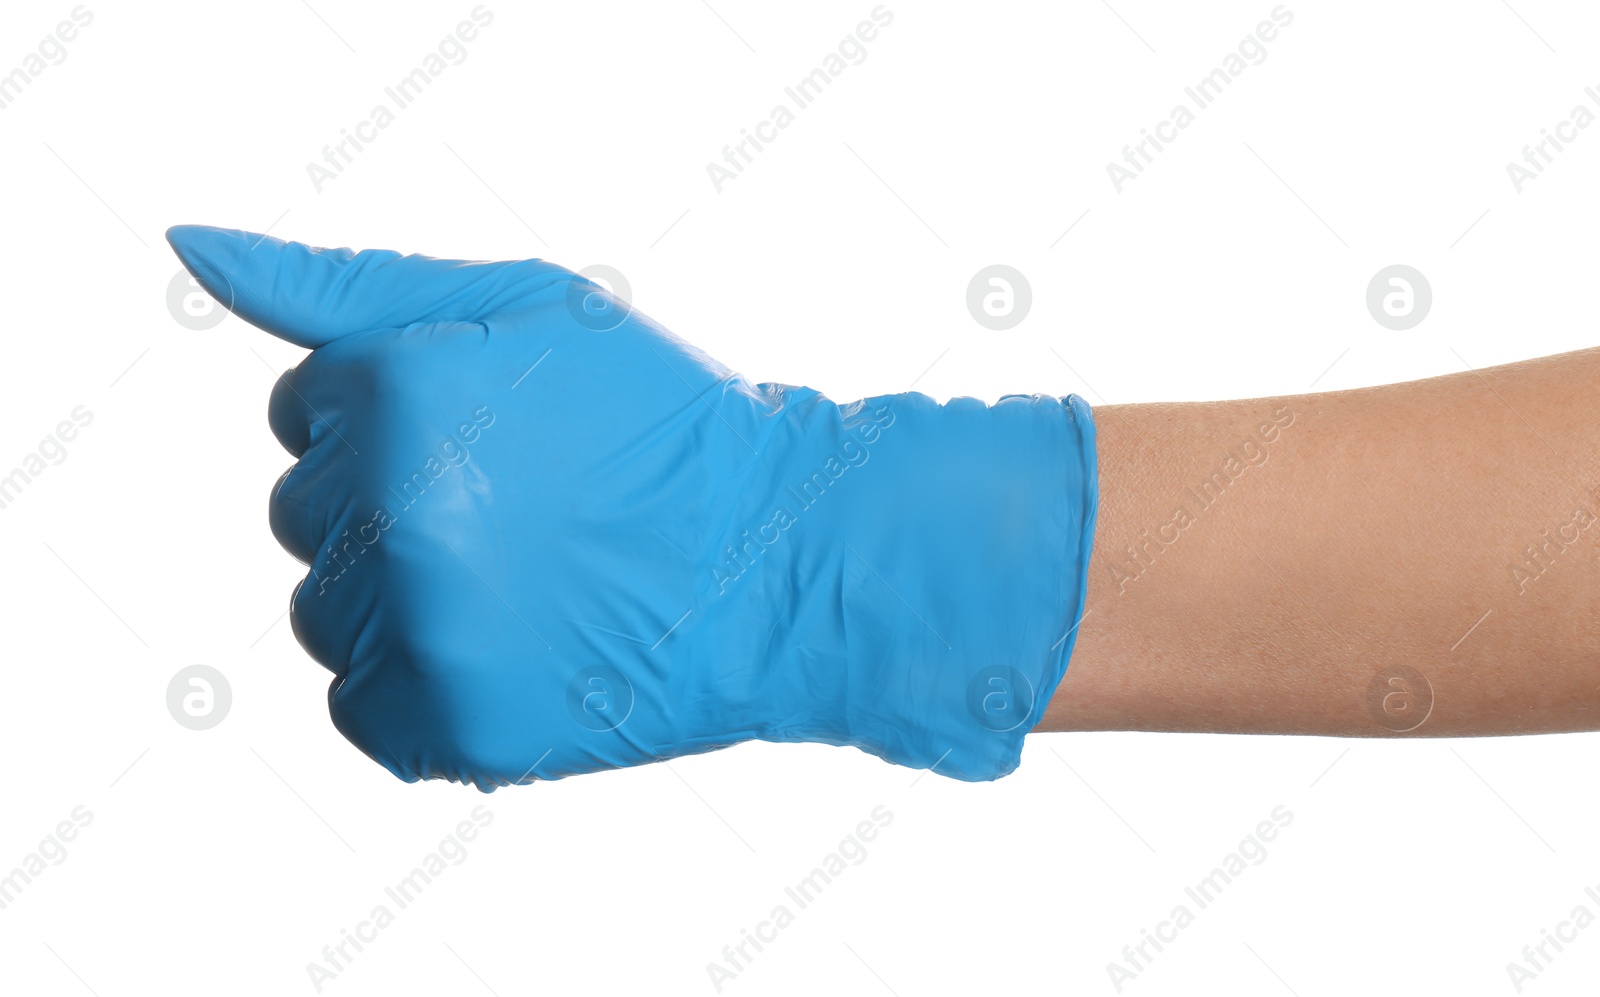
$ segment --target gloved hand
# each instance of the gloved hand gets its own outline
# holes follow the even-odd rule
[[[702,752],[749,739],[850,744],[890,761],[972,781],[1007,775],[1064,672],[1083,605],[1097,497],[1093,422],[1081,398],[1009,395],[992,407],[965,397],[941,406],[922,394],[885,395],[840,406],[811,388],[748,382],[584,278],[546,261],[460,262],[371,250],[319,249],[232,230],[179,225],[167,237],[194,278],[242,319],[313,352],[273,388],[268,423],[297,461],[272,490],[269,523],[281,544],[311,569],[292,597],[293,631],[310,655],[334,672],[328,700],[334,724],[350,741],[402,779],[445,778],[491,788]]]

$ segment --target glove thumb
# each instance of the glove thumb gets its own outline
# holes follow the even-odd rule
[[[542,289],[574,277],[563,267],[537,260],[490,262],[446,260],[385,250],[325,249],[237,230],[183,224],[168,229],[167,239],[189,272],[220,303],[246,321],[289,342],[311,350],[357,332],[399,328],[421,322],[473,322],[520,303]]]

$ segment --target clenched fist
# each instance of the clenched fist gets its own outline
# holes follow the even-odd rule
[[[1008,774],[1064,671],[1081,614],[1097,498],[1094,435],[1089,408],[1079,397],[1008,396],[991,406],[965,397],[942,405],[913,392],[838,404],[811,388],[747,381],[578,274],[544,261],[472,262],[311,247],[238,231],[179,225],[167,236],[188,269],[212,295],[246,321],[312,352],[273,388],[268,423],[296,462],[272,490],[269,521],[277,540],[310,569],[292,598],[293,631],[309,654],[335,673],[328,699],[334,725],[354,744],[402,779],[445,778],[489,789],[717,749],[750,739],[849,744],[893,762],[974,781]]]

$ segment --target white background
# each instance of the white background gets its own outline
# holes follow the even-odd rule
[[[494,815],[471,849],[323,990],[335,994],[717,993],[706,971],[879,804],[894,822],[722,992],[752,994],[1116,993],[1106,970],[1279,804],[1294,821],[1123,993],[1515,994],[1505,967],[1600,885],[1594,735],[1460,741],[1083,734],[1030,736],[1020,771],[994,784],[968,785],[893,767],[849,749],[755,744],[661,765],[482,795],[460,785],[400,783],[341,739],[326,717],[327,673],[300,652],[282,615],[302,568],[274,544],[265,519],[267,490],[288,463],[263,418],[272,379],[300,354],[233,318],[200,332],[175,322],[164,297],[178,266],[161,233],[181,221],[263,230],[311,243],[620,268],[639,308],[754,379],[810,384],[841,400],[910,387],[938,396],[1077,391],[1093,403],[1289,394],[1418,378],[1595,345],[1596,126],[1518,194],[1504,168],[1600,86],[1595,9],[1543,0],[1418,5],[1290,2],[1294,23],[1136,180],[1117,193],[1105,170],[1269,14],[1272,2],[888,4],[895,21],[739,178],[716,193],[705,170],[870,13],[872,0],[490,4],[494,23],[321,194],[305,170],[470,13],[473,3],[272,0],[266,3],[87,4],[95,20],[0,116],[4,176],[0,472],[18,464],[79,404],[93,423],[0,516],[5,595],[0,727],[0,873],[22,860],[79,804],[94,820],[0,915],[0,991],[22,994],[314,994],[306,970],[478,804]],[[988,331],[965,311],[967,280],[993,262],[1018,267],[1033,285],[1033,311],[1014,330]],[[166,683],[181,666],[216,666],[233,685],[233,711],[211,731],[184,730],[166,712]],[[1393,262],[1418,267],[1434,288],[1432,313],[1407,332],[1385,330],[1365,310],[1368,279]],[[27,0],[0,8],[0,74],[18,66],[74,5]],[[1525,992],[1591,994],[1600,976],[1600,927],[1588,927]],[[1404,541],[1448,549],[1451,523]]]

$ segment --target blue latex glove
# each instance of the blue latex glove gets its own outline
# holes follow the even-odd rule
[[[268,418],[274,434],[298,460],[273,489],[269,522],[282,545],[312,569],[292,598],[293,631],[310,655],[335,673],[328,700],[334,724],[350,741],[402,779],[445,778],[489,789],[707,751],[750,739],[850,744],[892,762],[972,781],[1009,774],[1064,672],[1083,605],[1097,499],[1094,429],[1081,398],[1009,395],[992,407],[966,397],[941,405],[920,393],[885,395],[841,406],[811,388],[748,382],[584,278],[546,261],[462,262],[376,251],[318,249],[232,230],[180,225],[167,237],[196,280],[242,319],[313,352],[274,387]]]

